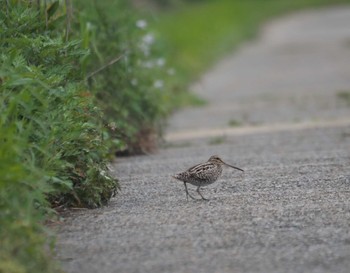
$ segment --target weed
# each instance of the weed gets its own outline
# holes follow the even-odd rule
[[[226,140],[226,136],[222,135],[224,136],[218,136],[213,138],[209,140],[208,144],[211,145],[216,145],[223,144]]]
[[[337,93],[337,97],[341,100],[345,102],[346,104],[350,106],[350,91],[340,91]]]
[[[243,124],[239,121],[234,119],[230,119],[228,123],[229,126],[232,127],[238,127],[242,125]]]

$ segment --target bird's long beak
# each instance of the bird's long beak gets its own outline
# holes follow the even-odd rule
[[[244,170],[234,166],[228,164],[222,161],[225,165],[230,167],[241,171],[244,172]]]

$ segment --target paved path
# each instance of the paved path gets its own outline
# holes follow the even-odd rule
[[[310,121],[331,120],[349,116],[349,108],[339,104],[337,93],[349,89],[350,33],[350,14],[349,9],[336,9],[311,13],[305,12],[283,18],[269,24],[264,28],[258,41],[243,46],[239,52],[228,57],[207,73],[194,87],[194,91],[210,102],[206,107],[187,109],[176,114],[170,123],[170,128],[173,134],[186,130],[228,127],[230,123],[239,123],[243,125],[256,125],[276,123],[296,123],[304,121]]]
[[[105,208],[75,212],[67,217],[59,232],[58,256],[67,272],[156,272],[267,272],[350,272],[350,107],[336,95],[339,91],[350,91],[350,8],[344,7],[296,14],[274,21],[263,29],[260,38],[228,57],[207,73],[193,89],[208,101],[208,106],[180,111],[170,121],[167,146],[154,155],[118,159],[112,170],[121,180],[122,192]],[[228,168],[219,182],[202,190],[209,202],[186,201],[183,185],[171,179],[170,175],[207,159],[213,154],[220,154],[224,160],[246,170],[244,175]]]

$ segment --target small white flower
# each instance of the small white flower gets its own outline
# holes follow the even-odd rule
[[[160,67],[163,67],[164,66],[166,61],[165,60],[164,58],[160,58],[156,60],[156,64]]]
[[[136,86],[137,86],[138,82],[138,80],[134,78],[131,80],[131,85]]]
[[[143,67],[150,69],[154,67],[154,63],[151,61],[147,61],[143,63]]]
[[[175,73],[176,72],[174,68],[169,68],[167,71],[168,75],[174,75]]]
[[[145,44],[150,45],[154,43],[155,38],[153,34],[149,33],[145,35],[142,38],[142,42]]]
[[[141,19],[137,21],[136,22],[136,26],[141,29],[145,29],[147,26],[147,21],[142,19]]]
[[[87,22],[86,25],[86,29],[90,31],[94,29],[94,25],[90,22]]]
[[[114,122],[112,122],[108,124],[108,126],[113,132],[116,128],[116,123]]]
[[[110,180],[112,179],[108,176],[108,175],[106,171],[102,170],[100,171],[100,175],[104,177],[105,179]]]
[[[157,87],[158,89],[163,87],[164,86],[164,82],[161,80],[156,80],[153,85],[156,89]]]
[[[150,54],[150,49],[148,47],[145,47],[141,48],[141,49],[145,57],[148,57]]]
[[[145,57],[148,57],[150,54],[150,49],[148,44],[142,43],[140,45],[139,43],[139,48],[143,53]]]
[[[123,59],[124,59],[124,63],[127,64],[129,63],[129,56],[127,55],[125,55]]]

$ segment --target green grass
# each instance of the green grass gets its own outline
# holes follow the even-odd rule
[[[222,144],[226,141],[227,137],[224,135],[220,136],[214,137],[208,141],[208,144],[211,145],[217,145]]]
[[[231,119],[228,121],[228,125],[231,127],[238,127],[242,125],[242,122],[239,121],[235,119]]]
[[[195,4],[184,5],[177,9],[160,14],[154,25],[160,36],[164,38],[166,45],[170,50],[169,63],[177,69],[178,73],[178,79],[185,85],[192,81],[212,65],[213,63],[247,39],[254,37],[262,23],[272,18],[289,12],[312,7],[316,7],[340,3],[350,3],[350,0],[336,0],[332,1],[326,0],[250,0],[246,1],[224,0],[217,0],[215,1],[205,1]]]
[[[348,105],[350,106],[350,91],[339,91],[337,94],[338,99],[344,102]]]

